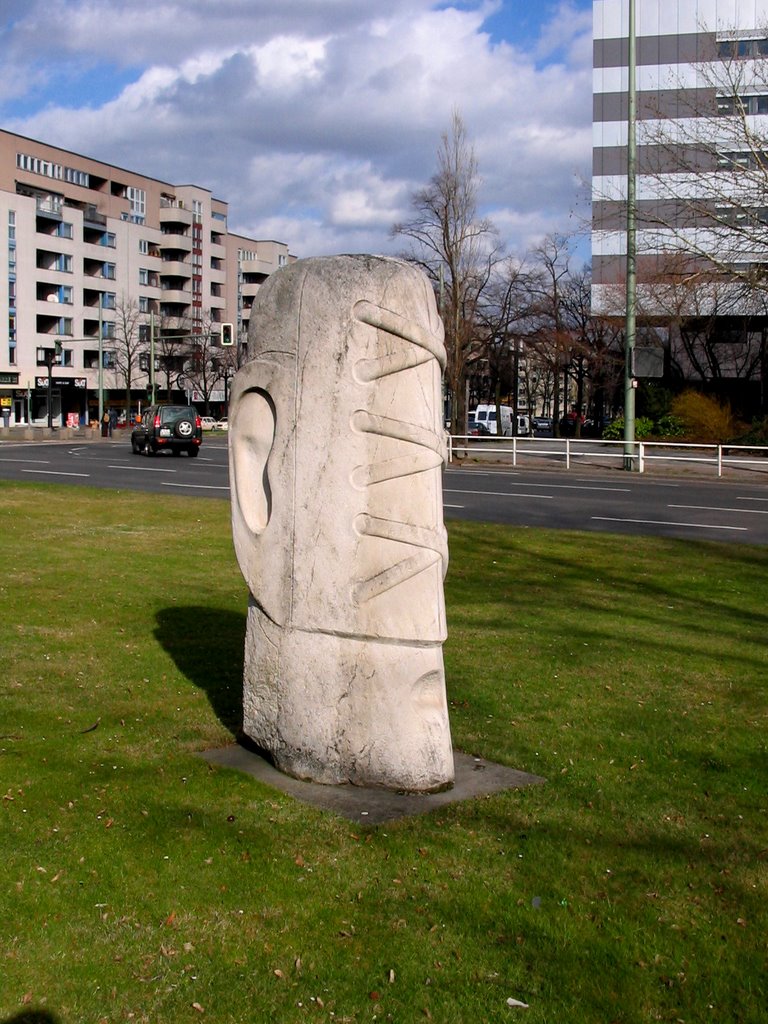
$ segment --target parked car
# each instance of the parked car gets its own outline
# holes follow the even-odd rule
[[[224,417],[218,420],[216,424],[216,428],[220,430],[227,431],[228,429],[228,417]]]
[[[191,457],[197,457],[202,440],[202,422],[195,406],[169,406],[151,406],[143,411],[141,423],[136,424],[131,433],[132,450],[134,454],[154,455],[161,451],[170,451],[177,457],[183,450]]]
[[[531,426],[533,434],[551,434],[553,426],[553,422],[550,417],[533,416],[531,419]]]
[[[201,425],[203,430],[213,430],[217,428],[217,422],[215,418],[211,416],[201,416]]]
[[[475,411],[467,413],[467,434],[471,436],[486,436],[491,433],[485,423],[477,421]]]

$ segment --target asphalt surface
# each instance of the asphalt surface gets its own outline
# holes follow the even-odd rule
[[[652,464],[645,474],[624,471],[615,461],[610,465],[596,452],[594,457],[572,458],[568,469],[560,456],[547,454],[546,442],[540,443],[545,453],[519,460],[517,467],[488,459],[454,462],[444,470],[443,491],[446,518],[527,526],[768,545],[768,460],[727,467],[721,480],[713,464]],[[128,436],[119,431],[113,439],[98,439],[81,443],[68,441],[42,442],[0,441],[0,479],[44,482],[221,499],[229,499],[227,440],[225,435],[206,435],[198,458],[166,453],[151,457],[133,455]]]

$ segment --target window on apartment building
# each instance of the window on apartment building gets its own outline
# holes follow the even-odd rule
[[[64,176],[64,170],[61,165],[52,162],[41,158],[17,152],[16,159],[17,168],[48,177],[60,179]]]
[[[722,40],[718,42],[718,55],[721,59],[726,60],[752,58],[759,58],[768,56],[768,38],[753,38],[752,39]]]
[[[104,263],[102,267],[102,277],[106,279],[112,280],[116,280],[116,265],[112,263]]]
[[[15,336],[16,332],[16,321],[15,314],[11,313],[9,316],[8,326],[9,344],[9,361],[12,365],[16,363],[16,340]]]
[[[202,221],[203,206],[201,201],[196,199],[192,201],[193,209],[193,218],[197,223]]]
[[[278,266],[281,267],[285,266],[287,263],[287,258],[285,254],[278,254]]]
[[[71,336],[73,332],[72,327],[73,322],[72,318],[66,317],[60,317],[56,322],[54,326],[54,334],[58,336]]]
[[[73,304],[73,287],[68,285],[62,285],[53,293],[54,297],[54,300],[62,304]]]
[[[768,94],[736,95],[717,96],[717,106],[718,114],[725,116],[740,115],[749,115],[768,114]]]
[[[130,219],[136,223],[144,223],[146,216],[146,190],[133,186],[128,186],[126,192],[130,207],[131,215]]]
[[[73,223],[62,221],[56,225],[54,235],[61,238],[72,239],[73,237]]]
[[[114,310],[116,307],[116,293],[106,292],[101,294],[101,303],[102,309]]]
[[[90,179],[88,173],[69,167],[64,167],[64,178],[67,182],[87,188],[90,188]]]
[[[150,312],[150,299],[146,296],[139,296],[138,303],[139,312],[144,313]]]
[[[102,332],[102,340],[107,340],[115,338],[115,323],[105,322],[101,324]]]
[[[116,235],[111,232],[104,232],[100,240],[100,244],[105,247],[116,248]]]
[[[139,285],[149,285],[150,273],[148,269],[144,268],[139,268]]]
[[[72,273],[72,256],[67,254],[57,254],[53,262],[51,269],[59,271],[59,272]]]
[[[715,208],[715,213],[720,223],[735,226],[765,226],[768,222],[768,207],[746,207],[735,205],[729,206],[719,206]]]

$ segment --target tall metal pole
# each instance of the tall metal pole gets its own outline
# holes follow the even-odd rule
[[[98,416],[99,430],[101,430],[102,422],[104,411],[103,377],[104,360],[103,355],[103,293],[99,293],[99,312],[98,335]]]
[[[634,354],[636,335],[636,129],[636,41],[635,0],[628,0],[629,10],[628,36],[627,151],[626,291],[624,401],[624,469],[632,470],[635,436],[635,401]]]
[[[150,404],[155,405],[155,327],[154,312],[150,312],[150,364],[149,368],[150,378]]]

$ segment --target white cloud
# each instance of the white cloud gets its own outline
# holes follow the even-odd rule
[[[391,224],[407,215],[408,196],[434,173],[436,148],[456,106],[473,138],[483,183],[481,198],[514,250],[549,230],[567,230],[580,176],[587,177],[590,157],[591,55],[591,6],[584,0],[563,1],[540,33],[538,45],[491,44],[482,22],[499,4],[438,9],[435,0],[389,0],[386,8],[377,0],[296,0],[278,6],[269,0],[31,0],[1,34],[5,57],[0,86],[0,103],[6,128],[173,182],[195,181],[230,202],[230,227],[243,233],[286,240],[298,256],[337,251],[393,251],[400,246],[389,235]],[[28,95],[13,94],[18,82],[28,84]]]

